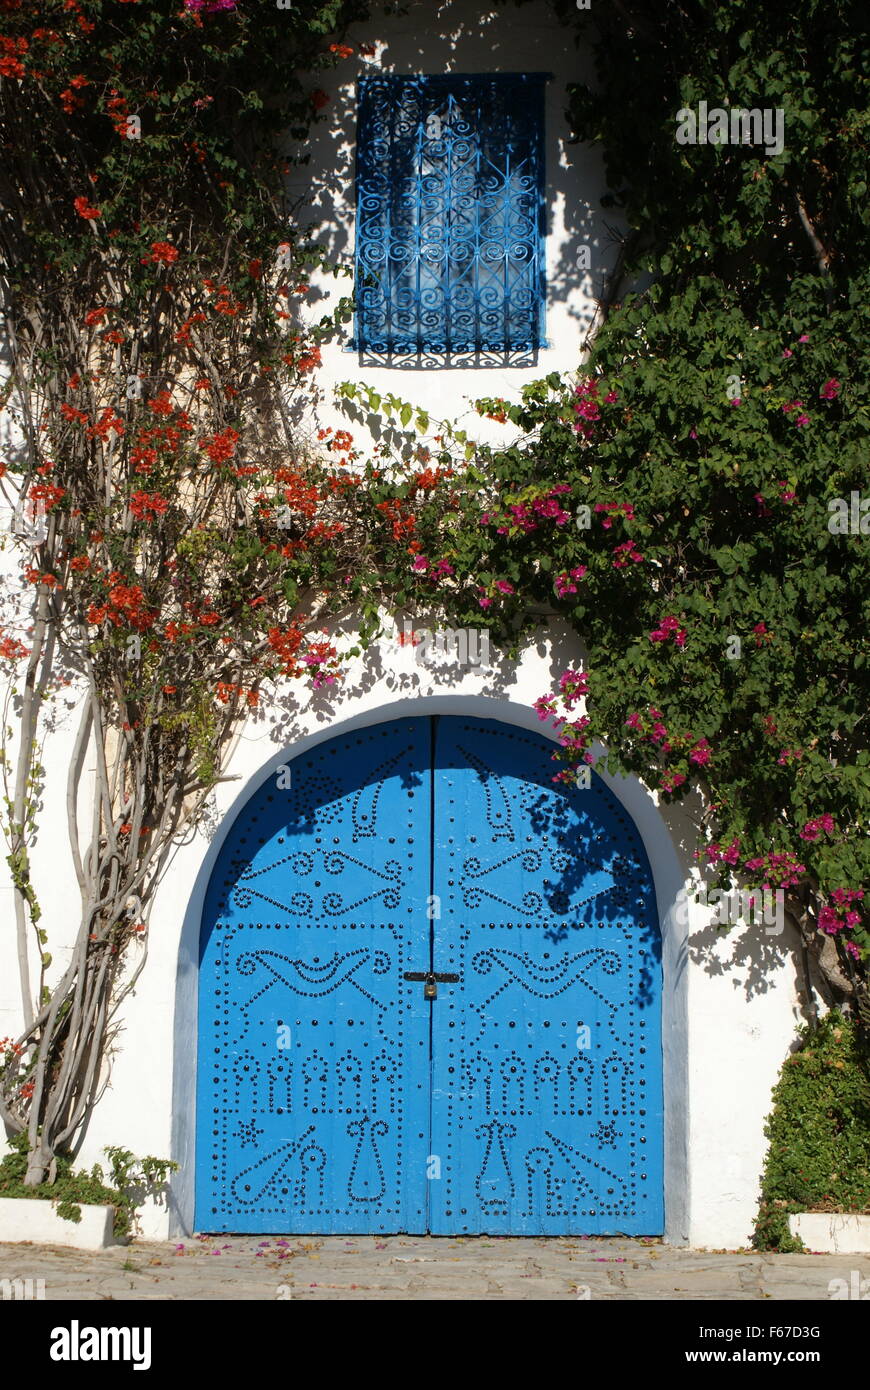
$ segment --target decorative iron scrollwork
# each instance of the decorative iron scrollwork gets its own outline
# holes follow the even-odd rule
[[[545,74],[402,76],[380,73],[360,80],[357,132],[356,341],[364,365],[417,367],[535,365],[541,341],[544,300],[544,181],[543,106]]]

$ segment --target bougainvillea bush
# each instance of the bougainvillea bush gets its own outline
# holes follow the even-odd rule
[[[457,621],[487,626],[508,645],[550,613],[569,619],[588,646],[588,667],[541,694],[538,712],[561,730],[557,779],[572,778],[600,742],[609,768],[638,774],[668,802],[703,792],[697,861],[706,884],[781,890],[789,920],[799,931],[806,988],[810,969],[828,1001],[867,1008],[870,758],[867,750],[870,495],[868,491],[870,223],[866,200],[868,41],[855,3],[809,4],[790,17],[785,44],[780,13],[745,3],[698,3],[688,10],[631,1],[573,17],[597,54],[597,82],[573,89],[571,112],[578,138],[603,142],[608,174],[601,203],[620,209],[627,229],[611,252],[594,341],[582,370],[569,382],[554,374],[522,392],[522,403],[482,400],[479,412],[511,430],[512,444],[479,450],[462,484],[461,517],[435,529],[414,561],[418,601],[441,601]],[[681,146],[675,138],[677,112],[704,99],[711,107],[781,108],[786,138],[778,154],[754,144]],[[642,276],[650,288],[629,293]]]
[[[2,1116],[12,1132],[26,1132],[30,1157],[25,1181],[39,1183],[53,1155],[73,1144],[104,1081],[103,1060],[119,1004],[141,968],[153,893],[178,833],[196,819],[242,715],[255,709],[268,682],[293,678],[319,689],[340,678],[340,655],[321,630],[326,612],[373,607],[386,581],[373,556],[394,526],[371,469],[347,470],[352,440],[342,432],[309,439],[294,425],[318,367],[321,341],[350,311],[346,298],[328,321],[305,311],[310,272],[323,258],[298,229],[284,193],[287,135],[301,139],[324,102],[316,70],[344,61],[353,50],[335,36],[365,9],[353,3],[302,3],[292,9],[106,0],[3,0],[0,75],[3,205],[0,234],[10,368],[4,393],[8,434],[0,471],[13,520],[14,549],[0,656],[10,674],[3,727],[4,823],[13,885],[24,1029],[2,1052]],[[43,784],[41,749],[52,726],[53,704],[65,691],[78,704],[67,797],[70,849],[81,898],[78,929],[65,967],[54,967],[30,863]],[[405,495],[416,496],[413,470],[407,471]]]
[[[503,641],[548,613],[565,615],[582,635],[590,656],[585,674],[566,672],[558,689],[541,694],[539,714],[559,725],[559,779],[575,779],[595,744],[606,744],[608,768],[638,774],[668,802],[704,791],[699,868],[707,883],[738,881],[785,892],[785,904],[845,996],[869,945],[862,885],[868,880],[870,784],[866,746],[866,600],[869,557],[866,535],[829,527],[861,481],[868,404],[866,362],[857,363],[853,338],[860,313],[827,316],[809,335],[794,327],[748,331],[741,312],[725,308],[714,284],[687,290],[666,312],[653,313],[649,301],[621,311],[633,354],[604,376],[583,376],[568,393],[558,379],[526,391],[524,403],[506,411],[535,441],[479,455],[480,482],[462,492],[462,519],[427,556],[419,587],[446,561],[453,615],[468,624],[486,622]],[[740,398],[726,396],[726,379],[737,359],[745,381]],[[661,360],[649,362],[651,340]]]

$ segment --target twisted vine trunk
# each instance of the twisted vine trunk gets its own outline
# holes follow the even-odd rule
[[[68,967],[34,1014],[31,999],[17,1058],[4,1077],[3,1119],[14,1131],[27,1131],[29,1156],[25,1183],[33,1186],[45,1181],[55,1155],[73,1146],[105,1082],[103,1067],[111,1037],[112,1018],[144,965],[144,953],[130,976],[125,967],[126,947],[145,929],[149,902],[175,833],[184,817],[184,783],[178,776],[170,783],[153,767],[153,749],[120,745],[114,767],[110,771],[100,701],[93,682],[86,698],[70,769],[67,800],[70,840],[82,898],[81,916]],[[77,807],[84,749],[96,731],[92,841],[84,857],[80,855]],[[29,881],[20,874],[14,885],[17,919],[26,922],[33,906]],[[143,824],[156,809],[154,792],[162,796],[162,805],[153,825]],[[37,716],[41,693],[34,682],[31,717]],[[177,749],[180,765],[184,765],[186,748]],[[118,787],[127,787],[127,795],[119,800]],[[30,764],[35,756],[35,738],[30,747]]]

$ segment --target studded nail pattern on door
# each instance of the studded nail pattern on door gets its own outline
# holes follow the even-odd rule
[[[244,808],[230,831],[211,879],[204,916],[200,992],[197,1224],[201,1229],[227,1231],[358,1232],[426,1229],[429,1098],[429,1010],[412,986],[402,983],[403,972],[429,953],[429,926],[424,910],[430,887],[430,729],[428,720],[410,720],[376,727],[324,743],[292,763],[291,789],[280,789],[272,777]]]
[[[439,719],[434,772],[435,877],[443,910],[436,938],[439,969],[459,972],[463,983],[447,987],[433,1012],[433,1153],[440,1156],[441,1180],[430,1185],[430,1229],[437,1233],[567,1234],[658,1233],[663,1227],[659,932],[650,868],[638,832],[616,799],[595,775],[590,789],[554,788],[552,746],[539,735],[486,720]]]
[[[538,734],[483,720],[446,718],[395,721],[333,739],[292,760],[292,789],[281,790],[273,777],[248,802],[231,828],[212,875],[203,920],[200,996],[197,1225],[221,1231],[652,1234],[662,1230],[662,1104],[659,935],[650,868],[636,828],[597,775],[588,790],[553,787],[552,744]],[[427,971],[439,982],[430,1001],[423,993]]]

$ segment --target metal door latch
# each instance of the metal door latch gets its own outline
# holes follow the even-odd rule
[[[408,981],[415,981],[424,982],[424,999],[433,1000],[437,997],[437,983],[455,983],[461,980],[460,974],[452,973],[418,972],[405,972],[403,978]]]

